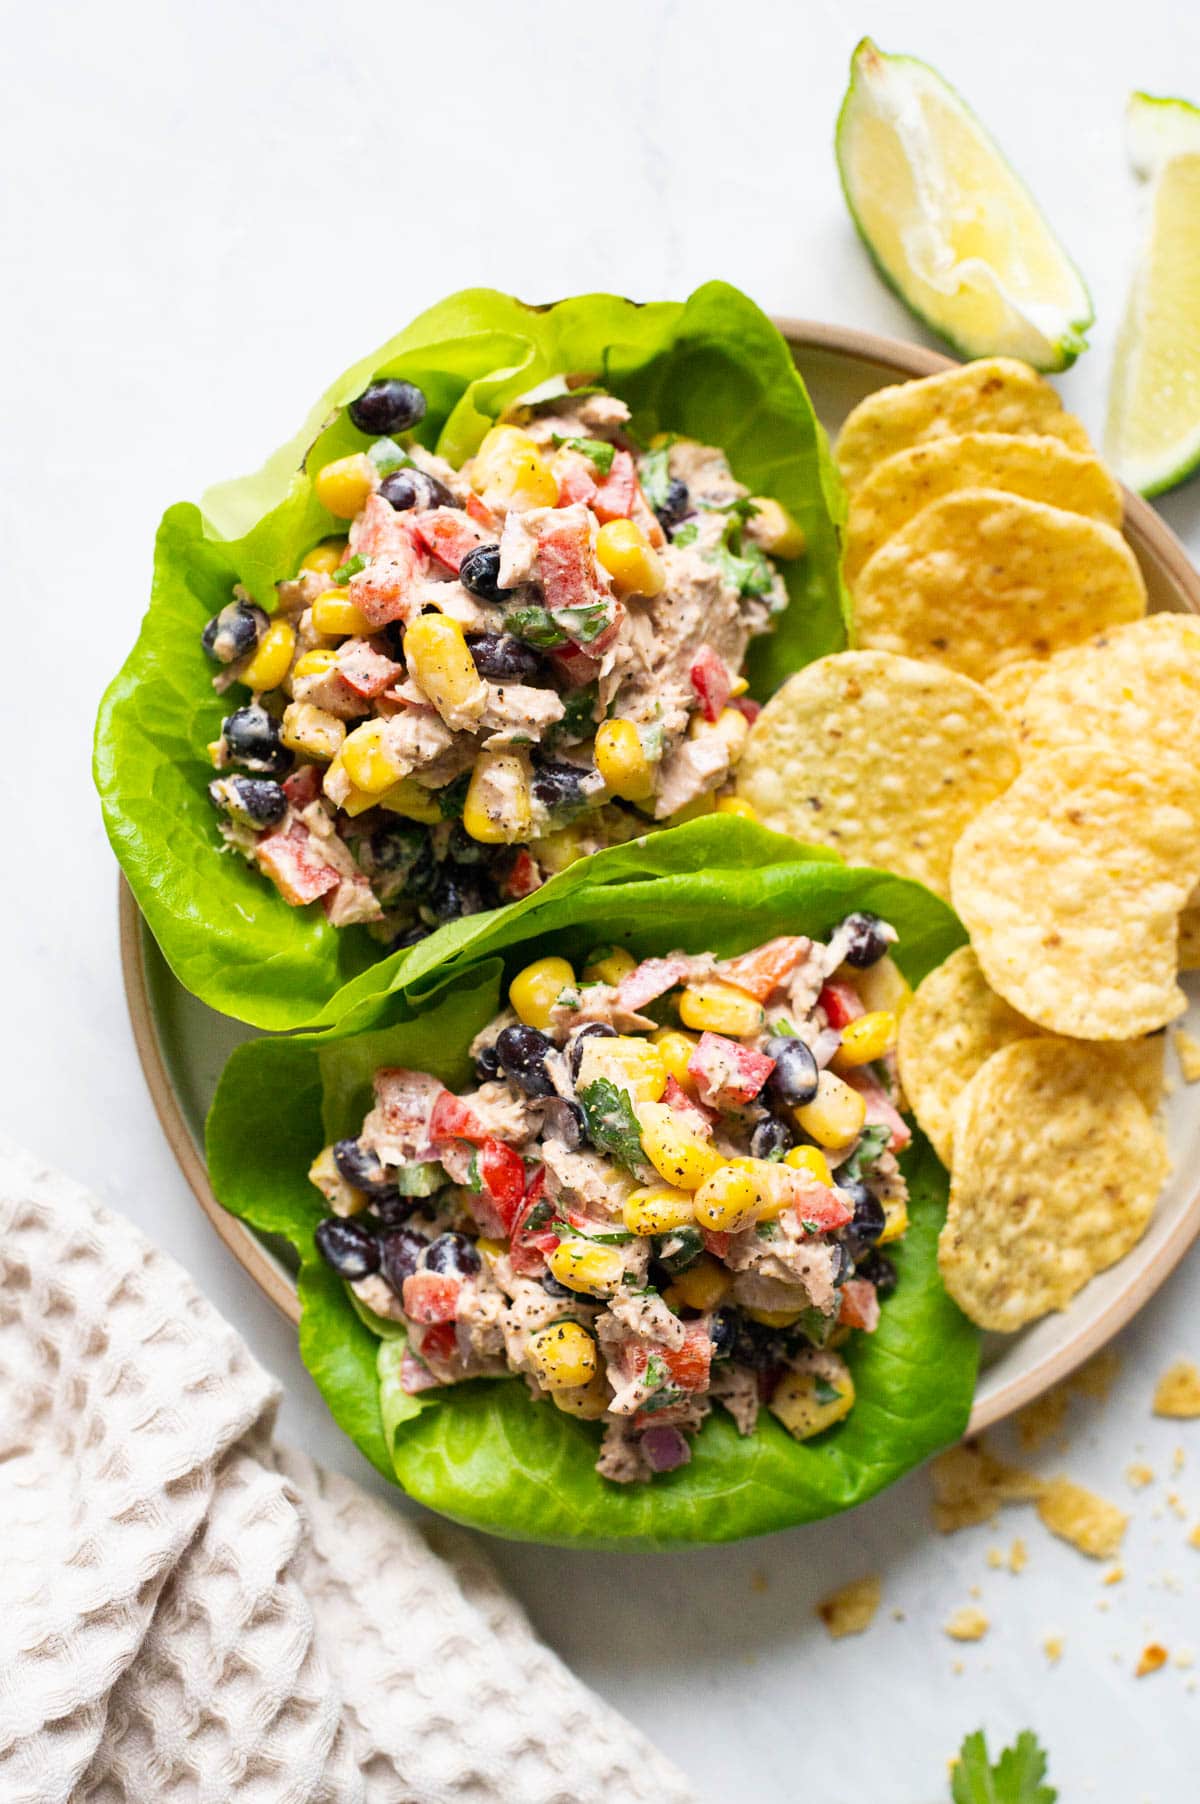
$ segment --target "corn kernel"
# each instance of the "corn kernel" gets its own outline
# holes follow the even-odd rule
[[[506,1255],[508,1251],[508,1244],[503,1241],[480,1236],[475,1243],[477,1249],[481,1254],[490,1259],[495,1259]]]
[[[477,842],[487,844],[515,843],[527,839],[532,825],[532,814],[529,777],[525,763],[519,754],[510,751],[480,752],[476,759],[466,797],[462,817],[463,830]]]
[[[561,1320],[532,1334],[528,1344],[529,1356],[539,1382],[550,1391],[577,1389],[588,1384],[599,1372],[599,1356],[594,1338],[581,1323]]]
[[[638,1189],[625,1198],[622,1206],[624,1225],[633,1234],[643,1237],[669,1233],[694,1221],[693,1195],[687,1191],[659,1185]]]
[[[345,562],[348,545],[345,539],[323,541],[309,551],[301,561],[299,568],[301,573],[310,572],[331,576]]]
[[[634,1104],[657,1103],[667,1086],[667,1070],[659,1051],[648,1039],[631,1036],[602,1037],[590,1036],[583,1041],[576,1088],[583,1089],[598,1080],[605,1080],[627,1093]]]
[[[595,1420],[603,1416],[607,1410],[611,1395],[607,1382],[603,1374],[599,1373],[586,1385],[555,1388],[552,1392],[552,1400],[557,1408],[580,1419]]]
[[[638,525],[630,519],[617,519],[609,522],[600,528],[596,543],[596,558],[613,579],[614,587],[619,595],[638,594],[653,599],[663,591],[666,581],[665,569],[661,560]]]
[[[747,536],[767,554],[785,559],[796,559],[804,553],[807,542],[804,530],[790,515],[777,500],[771,497],[757,496],[751,498],[753,506],[758,510],[747,522]]]
[[[341,762],[354,787],[373,796],[378,796],[395,785],[405,773],[387,750],[383,736],[386,724],[382,719],[372,719],[355,728],[346,738],[341,749]]]
[[[757,809],[745,798],[735,795],[731,795],[718,798],[715,811],[758,823],[760,819]]]
[[[284,712],[281,724],[281,742],[292,751],[317,761],[330,761],[337,755],[346,737],[345,724],[341,719],[309,703],[291,702]]]
[[[583,845],[583,829],[578,825],[569,825],[530,842],[529,851],[545,875],[556,875],[585,855]]]
[[[293,683],[304,678],[325,676],[335,669],[337,661],[336,652],[327,648],[316,648],[302,654],[295,664],[292,671]]]
[[[762,1201],[762,1193],[753,1175],[731,1163],[724,1163],[706,1179],[696,1192],[695,1217],[700,1227],[721,1232],[733,1232],[753,1222]]]
[[[839,1359],[836,1380],[811,1371],[787,1372],[777,1385],[768,1406],[771,1411],[795,1439],[807,1440],[844,1418],[852,1408],[855,1400],[855,1388],[848,1369]],[[830,1391],[834,1392],[831,1399],[820,1401]]]
[[[621,1248],[597,1244],[582,1238],[571,1237],[561,1241],[546,1257],[548,1266],[555,1277],[570,1289],[596,1296],[610,1296],[620,1284],[625,1269]],[[573,1382],[586,1382],[583,1377]]]
[[[819,1074],[817,1094],[810,1102],[799,1106],[794,1111],[796,1121],[803,1130],[823,1148],[839,1148],[853,1140],[861,1130],[866,1116],[866,1102],[862,1095],[834,1073],[826,1068]]]
[[[627,801],[647,800],[654,793],[655,767],[647,756],[634,722],[622,719],[611,719],[602,723],[596,732],[594,753],[597,768],[612,793]]]
[[[603,983],[615,987],[636,968],[638,962],[628,950],[619,946],[610,946],[595,949],[589,955],[582,972],[582,981]]]
[[[715,795],[711,792],[705,792],[670,815],[667,824],[673,826],[681,825],[693,820],[705,817],[715,812]]]
[[[899,1020],[911,1002],[913,991],[899,968],[890,957],[886,956],[865,970],[847,970],[846,975],[854,984],[865,1007],[871,1011],[888,1010]]]
[[[545,1031],[551,1024],[551,1013],[561,991],[575,985],[575,973],[569,962],[561,957],[549,956],[530,963],[515,976],[509,987],[509,1001],[523,1024]]]
[[[780,1163],[748,1157],[739,1157],[729,1161],[731,1166],[745,1174],[753,1184],[757,1200],[754,1209],[755,1221],[774,1221],[795,1201],[795,1184]]]
[[[443,819],[442,812],[433,793],[411,777],[405,777],[382,794],[369,800],[384,809],[423,824],[434,825]]]
[[[695,1191],[725,1163],[705,1138],[682,1118],[680,1111],[660,1102],[652,1101],[642,1104],[637,1110],[644,1152],[653,1167],[668,1184],[676,1188]]]
[[[889,1011],[880,1010],[866,1013],[850,1022],[841,1031],[841,1043],[835,1060],[839,1067],[854,1068],[871,1062],[883,1056],[895,1046],[897,1023],[895,1015]]]
[[[257,693],[277,689],[288,673],[295,646],[295,632],[286,620],[277,619],[271,621],[251,658],[239,672],[238,680]]]
[[[785,1154],[783,1163],[793,1169],[806,1172],[823,1185],[830,1188],[833,1184],[833,1176],[828,1162],[824,1154],[817,1146],[799,1145],[792,1148]]]
[[[340,518],[353,519],[362,509],[375,487],[375,470],[369,458],[360,453],[344,457],[325,465],[314,478],[314,487],[318,501],[331,513]]]
[[[684,1271],[676,1275],[664,1296],[671,1308],[681,1305],[705,1312],[715,1309],[729,1293],[733,1283],[733,1275],[712,1256],[706,1253],[701,1255]]]
[[[312,603],[311,616],[314,629],[323,634],[340,636],[368,634],[372,629],[365,617],[351,601],[348,588],[326,590]]]
[[[884,1199],[885,1226],[876,1244],[885,1244],[901,1238],[908,1231],[909,1219],[907,1204],[903,1198]]]
[[[502,425],[489,430],[471,462],[471,483],[488,506],[502,511],[510,507],[554,506],[558,498],[558,486],[552,470],[535,443],[520,428]]]
[[[664,1027],[656,1030],[650,1037],[652,1043],[656,1046],[669,1075],[684,1088],[691,1088],[694,1082],[688,1071],[689,1061],[698,1043],[696,1038],[674,1029]]]
[[[687,734],[692,739],[717,738],[723,742],[727,750],[730,766],[736,765],[743,753],[749,732],[749,723],[742,710],[732,707],[725,707],[715,722],[709,722],[702,713],[693,714]]]
[[[782,1329],[793,1325],[805,1311],[801,1310],[769,1310],[744,1308],[743,1313],[759,1324],[774,1329]]]
[[[477,720],[487,701],[487,686],[474,663],[461,626],[446,614],[419,615],[409,626],[404,634],[403,651],[410,672],[453,730],[469,729]]]
[[[739,1038],[756,1033],[762,1028],[764,1017],[762,1006],[747,992],[717,979],[688,985],[683,991],[679,1001],[679,1015],[685,1026],[700,1031],[711,1031]]]
[[[360,1190],[351,1186],[338,1170],[332,1145],[324,1148],[311,1165],[308,1172],[309,1181],[315,1185],[325,1198],[332,1212],[340,1218],[359,1214],[367,1205],[366,1195]]]
[[[739,676],[731,683],[730,694],[731,698],[737,698],[747,694],[749,687],[748,679],[744,676]]]

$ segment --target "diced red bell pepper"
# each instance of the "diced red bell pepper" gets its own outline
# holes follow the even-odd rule
[[[689,1059],[688,1074],[695,1080],[700,1099],[719,1108],[731,1108],[750,1102],[761,1090],[774,1068],[775,1061],[768,1056],[722,1035],[705,1030]]]
[[[724,662],[710,645],[704,644],[700,648],[689,674],[692,686],[698,696],[705,719],[715,723],[729,701],[732,683]]]
[[[819,994],[818,1003],[824,1009],[830,1027],[839,1030],[864,1013],[864,1007],[855,987],[842,982],[832,981],[825,984]]]
[[[731,1235],[728,1231],[702,1229],[701,1233],[705,1248],[711,1255],[719,1260],[724,1259],[728,1253]]]
[[[465,506],[465,510],[473,520],[486,529],[489,534],[499,534],[500,523],[492,512],[478,495],[473,492],[469,494]]]
[[[428,1131],[431,1141],[463,1139],[480,1148],[489,1137],[476,1116],[460,1099],[444,1089],[438,1096],[430,1115]]]
[[[256,842],[255,857],[258,866],[274,883],[286,902],[293,906],[303,906],[317,899],[340,884],[342,874],[321,857],[317,842],[305,826],[296,822],[286,834],[272,833]]]
[[[453,1321],[433,1325],[424,1329],[420,1337],[420,1351],[423,1356],[440,1359],[444,1362],[454,1361],[459,1353],[456,1328]]]
[[[586,607],[602,599],[596,580],[588,526],[582,514],[578,519],[561,519],[551,512],[538,529],[538,574],[542,584],[545,606],[552,612],[558,609]]]
[[[465,555],[486,540],[480,526],[458,509],[439,508],[426,514],[414,516],[410,528],[419,545],[457,575]]]
[[[881,1087],[864,1071],[859,1069],[845,1072],[845,1081],[862,1094],[867,1106],[864,1126],[877,1125],[887,1127],[890,1131],[888,1150],[898,1154],[910,1143],[912,1136],[911,1129]]]
[[[597,485],[585,459],[579,455],[563,459],[558,472],[558,507],[564,507],[578,503],[589,504],[597,494]]]
[[[289,803],[297,810],[303,810],[321,794],[322,776],[321,769],[315,765],[303,765],[294,770],[284,781],[282,787]]]
[[[515,1150],[493,1137],[486,1137],[480,1149],[479,1170],[484,1190],[500,1217],[506,1236],[511,1234],[524,1205],[526,1178],[523,1160]]]
[[[878,1326],[880,1308],[876,1286],[866,1279],[851,1278],[842,1286],[840,1307],[838,1318],[839,1324],[870,1333]]]
[[[792,1179],[792,1201],[790,1206],[801,1223],[809,1225],[812,1231],[822,1233],[834,1232],[848,1224],[853,1218],[853,1209],[832,1190],[807,1173],[800,1171],[792,1172],[785,1167]]]
[[[789,976],[808,954],[813,942],[802,936],[781,936],[767,942],[750,953],[723,962],[717,966],[717,975],[724,981],[744,990],[762,1002]]]
[[[614,455],[608,474],[596,488],[590,504],[602,524],[620,518],[629,518],[635,505],[639,486],[633,458],[627,450],[617,450]]]
[[[664,958],[649,958],[644,960],[620,982],[617,988],[617,1004],[623,1011],[636,1012],[684,980],[691,971],[692,961],[683,954]]]
[[[713,1345],[707,1324],[702,1320],[688,1323],[686,1338],[682,1347],[675,1349],[661,1349],[661,1356],[675,1384],[689,1392],[702,1392],[708,1388]]]
[[[600,659],[571,642],[554,650],[549,654],[550,662],[564,679],[564,685],[568,690],[584,688],[596,678],[600,668]]]
[[[404,1311],[413,1322],[425,1325],[450,1323],[454,1321],[461,1282],[455,1277],[427,1271],[418,1271],[405,1278],[402,1289],[402,1300]]]
[[[368,497],[363,509],[350,526],[348,538],[348,555],[356,555],[368,559],[413,553],[413,544],[408,521],[376,492]]]
[[[668,1078],[667,1086],[662,1099],[666,1104],[688,1118],[691,1126],[698,1132],[705,1135],[718,1118],[717,1112],[691,1098],[673,1076]]]
[[[499,887],[507,900],[519,900],[537,890],[543,881],[539,866],[526,848],[521,847]]]
[[[732,705],[742,713],[750,725],[754,724],[762,710],[762,704],[747,696],[742,696],[734,699]]]
[[[425,558],[411,541],[407,550],[378,558],[350,579],[350,598],[373,631],[395,621],[407,623],[420,606],[420,592],[417,586],[425,570]]]
[[[386,657],[367,640],[351,639],[340,645],[337,654],[337,674],[360,699],[373,699],[403,676],[403,666]]]

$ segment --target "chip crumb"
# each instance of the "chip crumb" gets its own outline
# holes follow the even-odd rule
[[[1166,1664],[1168,1657],[1167,1650],[1159,1643],[1149,1643],[1143,1650],[1133,1675],[1139,1678],[1158,1671]]]
[[[768,1576],[764,1569],[759,1568],[753,1570],[750,1576],[750,1588],[757,1593],[765,1593],[769,1587]]]
[[[1018,1537],[1013,1540],[1009,1553],[1008,1560],[1009,1569],[1012,1574],[1016,1575],[1023,1571],[1028,1562],[1028,1556],[1026,1544],[1022,1538]]]
[[[1190,1532],[1188,1538],[1188,1543],[1192,1548],[1200,1549],[1200,1522]]]
[[[973,1606],[964,1606],[955,1612],[944,1625],[944,1633],[952,1639],[962,1642],[973,1642],[981,1640],[987,1632],[990,1625],[988,1617],[983,1611]]]
[[[982,1595],[981,1588],[977,1585],[972,1585],[969,1589],[969,1595],[975,1599],[979,1599]]]
[[[1106,1400],[1120,1371],[1121,1360],[1116,1348],[1104,1348],[1066,1380],[1066,1388],[1075,1395],[1099,1401]]]
[[[1002,1550],[997,1547],[988,1548],[986,1557],[989,1568],[995,1570],[1003,1568],[1006,1560]]]
[[[1141,1490],[1155,1481],[1155,1474],[1147,1464],[1134,1462],[1126,1468],[1125,1476],[1132,1489]]]
[[[990,1520],[997,1515],[1002,1504],[1033,1501],[1039,1498],[1046,1488],[1045,1481],[1024,1469],[998,1459],[979,1442],[971,1441],[948,1450],[932,1461],[931,1472],[934,1496],[934,1524],[939,1533],[946,1534]]]
[[[1061,1431],[1066,1417],[1069,1400],[1067,1391],[1060,1386],[1046,1392],[1018,1413],[1016,1423],[1019,1444],[1024,1451],[1032,1450]]]
[[[1200,1370],[1193,1362],[1182,1360],[1172,1365],[1160,1378],[1154,1394],[1153,1411],[1156,1415],[1184,1419],[1200,1418]]]
[[[1118,1553],[1129,1519],[1127,1514],[1098,1496],[1064,1478],[1057,1478],[1050,1482],[1037,1502],[1038,1515],[1048,1529],[1089,1557],[1099,1559],[1111,1559]]]
[[[870,1575],[861,1579],[853,1581],[838,1589],[817,1605],[817,1612],[831,1637],[835,1639],[864,1632],[870,1625],[879,1606],[881,1595],[881,1578],[877,1575]]]
[[[906,1613],[901,1609],[897,1608],[892,1610],[891,1614],[892,1620],[899,1623],[906,1621]]]
[[[1064,1638],[1059,1635],[1047,1635],[1043,1641],[1043,1649],[1049,1663],[1054,1666],[1061,1659],[1064,1647]]]
[[[1174,1666],[1182,1670],[1187,1670],[1193,1667],[1195,1660],[1195,1656],[1192,1650],[1187,1648],[1180,1648],[1173,1657]]]
[[[1172,1491],[1167,1494],[1167,1505],[1179,1519],[1186,1520],[1187,1510],[1178,1492]]]
[[[1177,1476],[1184,1470],[1186,1462],[1185,1449],[1181,1446],[1177,1446],[1173,1451],[1171,1468],[1172,1474]]]
[[[960,1660],[956,1660],[952,1663],[951,1670],[955,1676],[961,1676],[965,1670],[964,1662]]]
[[[1118,1564],[1109,1568],[1103,1576],[1102,1583],[1106,1586],[1111,1586],[1122,1582],[1125,1577],[1125,1570],[1123,1565]]]
[[[1181,1072],[1185,1082],[1190,1085],[1200,1080],[1200,1041],[1185,1029],[1179,1027],[1173,1031],[1173,1040]]]

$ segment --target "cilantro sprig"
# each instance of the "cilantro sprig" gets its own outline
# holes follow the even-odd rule
[[[980,1729],[964,1738],[951,1778],[952,1804],[1056,1804],[1058,1791],[1045,1783],[1048,1757],[1031,1730],[1021,1732],[1012,1746],[1003,1750],[994,1764],[990,1761],[984,1732]]]
[[[589,1136],[597,1150],[609,1154],[641,1180],[648,1182],[652,1174],[642,1144],[639,1125],[628,1093],[607,1079],[598,1078],[577,1090],[576,1097],[585,1113]]]

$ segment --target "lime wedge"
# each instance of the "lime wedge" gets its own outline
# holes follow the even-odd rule
[[[1200,469],[1200,110],[1183,101],[1133,94],[1127,112],[1127,142],[1135,171],[1150,183],[1150,218],[1117,344],[1106,434],[1106,451],[1118,474],[1129,486],[1151,497],[1175,486]]]
[[[837,122],[836,153],[844,192],[857,229],[885,279],[922,320],[968,358],[1001,355],[1024,359],[1040,370],[1063,370],[1086,348],[1085,333],[1094,316],[1089,292],[1025,187],[965,104],[931,67],[913,58],[887,55],[865,38],[852,55],[850,84]]]

